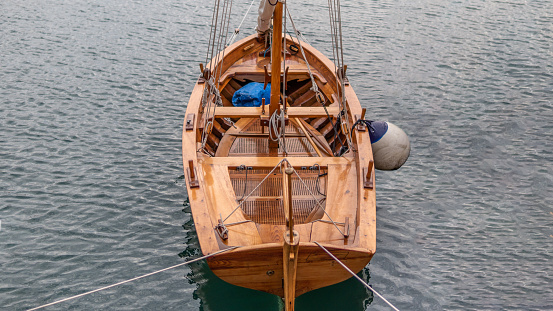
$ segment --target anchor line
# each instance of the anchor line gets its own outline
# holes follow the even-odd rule
[[[393,309],[396,311],[400,311],[399,310],[380,294],[364,281],[356,274],[343,263],[324,247],[320,244],[318,242],[314,241],[314,243],[318,246],[337,262],[353,276],[359,281],[366,287],[379,297],[385,302]]]
[[[40,309],[67,301],[97,292],[111,288],[120,285],[127,283],[143,278],[169,270],[185,265],[193,263],[219,254],[224,252],[238,248],[238,246],[234,246],[229,248],[218,251],[192,260],[169,267],[156,271],[150,273],[117,283],[90,291],[53,302],[33,308],[26,310],[31,311]]]

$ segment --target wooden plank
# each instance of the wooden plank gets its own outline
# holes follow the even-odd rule
[[[329,105],[330,104],[334,103],[334,99],[332,95],[333,95],[337,92],[328,84],[324,84],[319,81],[315,80],[316,83],[318,87],[325,95],[330,101]]]
[[[256,224],[259,233],[263,243],[283,243],[283,235],[287,228],[283,225],[260,224]],[[300,237],[300,241],[310,241],[311,236],[312,222],[307,224],[301,224],[295,225],[294,229],[298,232]]]
[[[316,118],[312,121],[308,123],[315,129],[317,129],[324,125],[326,122],[330,122],[327,116],[324,117]]]
[[[334,125],[336,125],[336,120],[333,118],[330,123],[329,121],[320,131],[321,134],[325,137],[331,132],[332,132],[334,136],[335,132],[334,129]]]
[[[278,164],[284,158],[280,157],[209,157],[200,160],[200,163],[205,164],[211,164],[226,165],[233,168],[237,167],[245,163],[255,168],[272,168]],[[339,165],[353,165],[355,161],[351,158],[343,157],[292,157],[286,158],[293,167],[309,166],[308,167],[318,164],[322,167],[334,164]]]
[[[221,98],[223,101],[223,103],[231,103],[234,91],[229,90],[229,87],[225,87],[224,89],[220,91]],[[232,103],[231,105],[228,107],[232,107]],[[226,104],[225,107],[227,107]],[[226,102],[225,100],[226,98]]]
[[[328,165],[328,179],[326,208],[326,212],[330,217],[325,214],[322,219],[327,221],[331,218],[336,222],[344,222],[347,216],[351,220],[356,219],[358,203],[357,196],[358,189],[356,188],[358,173],[357,175],[356,165]],[[313,224],[312,235],[312,240],[325,243],[330,243],[338,245],[346,245],[347,241],[341,233],[336,228],[333,224],[322,222],[317,222]],[[350,232],[349,242],[354,240],[354,235]],[[344,226],[339,226],[340,230],[344,231]],[[349,224],[355,228],[357,224]]]
[[[222,138],[226,131],[217,120],[218,119],[213,119],[213,124],[212,133],[218,137],[220,139]]]
[[[264,42],[257,42],[257,34],[253,34],[243,39],[238,41],[231,45],[214,57],[207,67],[210,68],[222,68],[223,77],[229,68],[247,55],[254,55],[258,52],[265,48]],[[254,44],[250,49],[244,50],[245,47],[251,46],[252,42]],[[223,62],[221,67],[219,62]],[[217,59],[219,61],[216,63]]]
[[[238,206],[230,179],[227,166],[223,165],[203,165],[204,170],[205,190],[208,205],[209,213],[212,219],[212,223],[216,223],[220,216],[224,219],[231,215],[224,223],[231,223],[245,221],[246,219],[241,209],[239,209],[232,213],[234,209]],[[243,246],[261,244],[261,239],[253,222],[246,222],[241,224],[227,227],[228,231],[228,240],[224,241],[225,244],[231,246]]]
[[[355,144],[358,151],[355,155],[358,167],[358,179],[357,183],[359,208],[356,217],[356,224],[358,224],[353,245],[374,253],[376,249],[376,196],[375,189],[364,189],[363,184],[362,168],[368,167],[369,163],[373,158],[372,148],[368,132],[360,132],[354,131],[353,138]],[[362,114],[362,107],[351,85],[345,86],[345,94],[349,109],[350,116],[357,114]]]
[[[229,86],[230,84],[231,86],[234,90],[237,90],[241,88],[242,86],[237,82],[233,79],[232,78],[229,82]]]
[[[289,94],[288,95],[288,96],[290,99],[295,100],[303,94],[311,89],[312,85],[312,83],[310,79],[309,81],[302,86],[297,89]]]
[[[232,102],[229,100],[228,100],[226,96],[221,96],[221,99],[223,103],[224,108],[225,107],[233,107]]]
[[[318,156],[321,157],[322,155],[319,149],[311,137],[311,133],[307,131],[302,123],[303,120],[296,118],[294,118],[295,123],[300,127],[308,140],[312,146],[315,150]]]
[[[315,92],[311,91],[313,90],[308,90],[308,91],[304,93],[296,99],[294,101],[292,105],[292,107],[298,107],[305,106],[304,104],[311,100],[315,98]]]
[[[250,118],[259,117],[261,114],[261,107],[218,107],[215,112],[215,116],[218,118],[222,118],[226,117],[233,118],[244,118],[242,117]],[[293,118],[298,117],[305,118],[328,117],[323,107],[290,107],[287,109],[288,117]],[[327,107],[327,110],[331,117],[336,116],[339,112],[339,107]]]
[[[321,249],[317,250],[305,247],[303,243],[300,243],[300,249],[299,254],[296,290],[296,295],[298,296],[306,292],[319,288],[327,286],[349,279],[351,275],[331,258],[328,254],[321,252]],[[349,249],[341,249],[333,248],[332,245],[323,245],[328,249],[339,259],[354,272],[358,272],[366,266],[372,257],[372,253],[354,251]]]
[[[332,157],[333,153],[328,143],[325,139],[323,135],[314,128],[308,123],[302,120],[303,119],[298,119],[305,127],[310,133],[313,137],[325,151],[327,155]]]
[[[265,74],[263,69],[256,66],[244,66],[240,67],[234,66],[230,67],[226,73],[222,75],[219,81],[219,85],[222,86],[227,85],[231,79],[241,80],[250,80],[259,82],[263,82]],[[310,78],[308,70],[303,65],[299,68],[295,68],[291,67],[287,75],[288,80],[301,79],[306,79]],[[322,86],[327,85],[327,81],[326,78],[315,70],[312,69],[312,73],[315,79],[316,83],[320,83]]]

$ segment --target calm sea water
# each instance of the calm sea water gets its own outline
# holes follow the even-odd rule
[[[377,172],[377,254],[361,275],[401,310],[553,310],[553,105],[553,4],[549,1],[421,0],[343,1],[345,57],[351,82],[368,113],[368,118],[390,120],[405,130],[411,138],[412,156],[399,172]],[[0,310],[23,310],[180,263],[200,254],[182,177],[180,139],[185,106],[205,55],[211,15],[211,2],[165,0],[119,1],[3,0],[0,9]],[[277,310],[283,305],[273,296],[231,286],[215,278],[204,263],[173,270],[49,308],[55,310]],[[353,280],[299,297],[297,310],[390,310],[386,305]],[[311,44],[331,56],[326,0],[289,2],[298,26]],[[237,26],[250,1],[235,1],[232,29]],[[252,33],[256,16],[252,11],[241,30],[241,37]]]

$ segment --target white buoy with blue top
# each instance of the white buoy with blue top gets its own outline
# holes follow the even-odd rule
[[[392,123],[384,121],[364,121],[368,124],[369,133],[372,145],[373,156],[376,169],[383,170],[398,170],[407,160],[410,153],[410,143],[408,137],[404,131]]]

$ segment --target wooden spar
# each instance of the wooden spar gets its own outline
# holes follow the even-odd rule
[[[296,291],[297,262],[299,247],[299,234],[294,230],[292,238],[287,230],[284,234],[283,261],[283,266],[285,306],[286,311],[294,311]]]
[[[283,172],[283,203],[284,213],[286,217],[286,223],[289,230],[290,236],[293,236],[294,222],[293,218],[292,199],[292,187],[291,176],[294,172],[294,170],[286,161],[284,164],[286,167]]]
[[[318,156],[321,157],[322,155],[316,144],[314,142],[310,135],[310,134],[305,128],[301,122],[299,118],[294,118],[295,121],[304,133],[309,142],[315,150]]]
[[[294,173],[294,169],[287,163],[284,164],[288,166],[283,173],[283,205],[287,221],[286,220],[288,230],[284,232],[283,243],[283,269],[284,289],[285,311],[293,311],[295,304],[296,288],[297,262],[299,247],[299,234],[294,229],[294,224],[292,204],[292,174]]]
[[[273,18],[273,35],[271,51],[271,92],[269,110],[269,118],[276,112],[279,113],[281,108],[279,108],[280,102],[281,67],[282,39],[282,29],[283,7],[282,2],[278,1],[275,8]],[[269,156],[277,156],[279,142],[269,138]],[[269,130],[278,131],[278,129],[272,129],[269,125]]]

